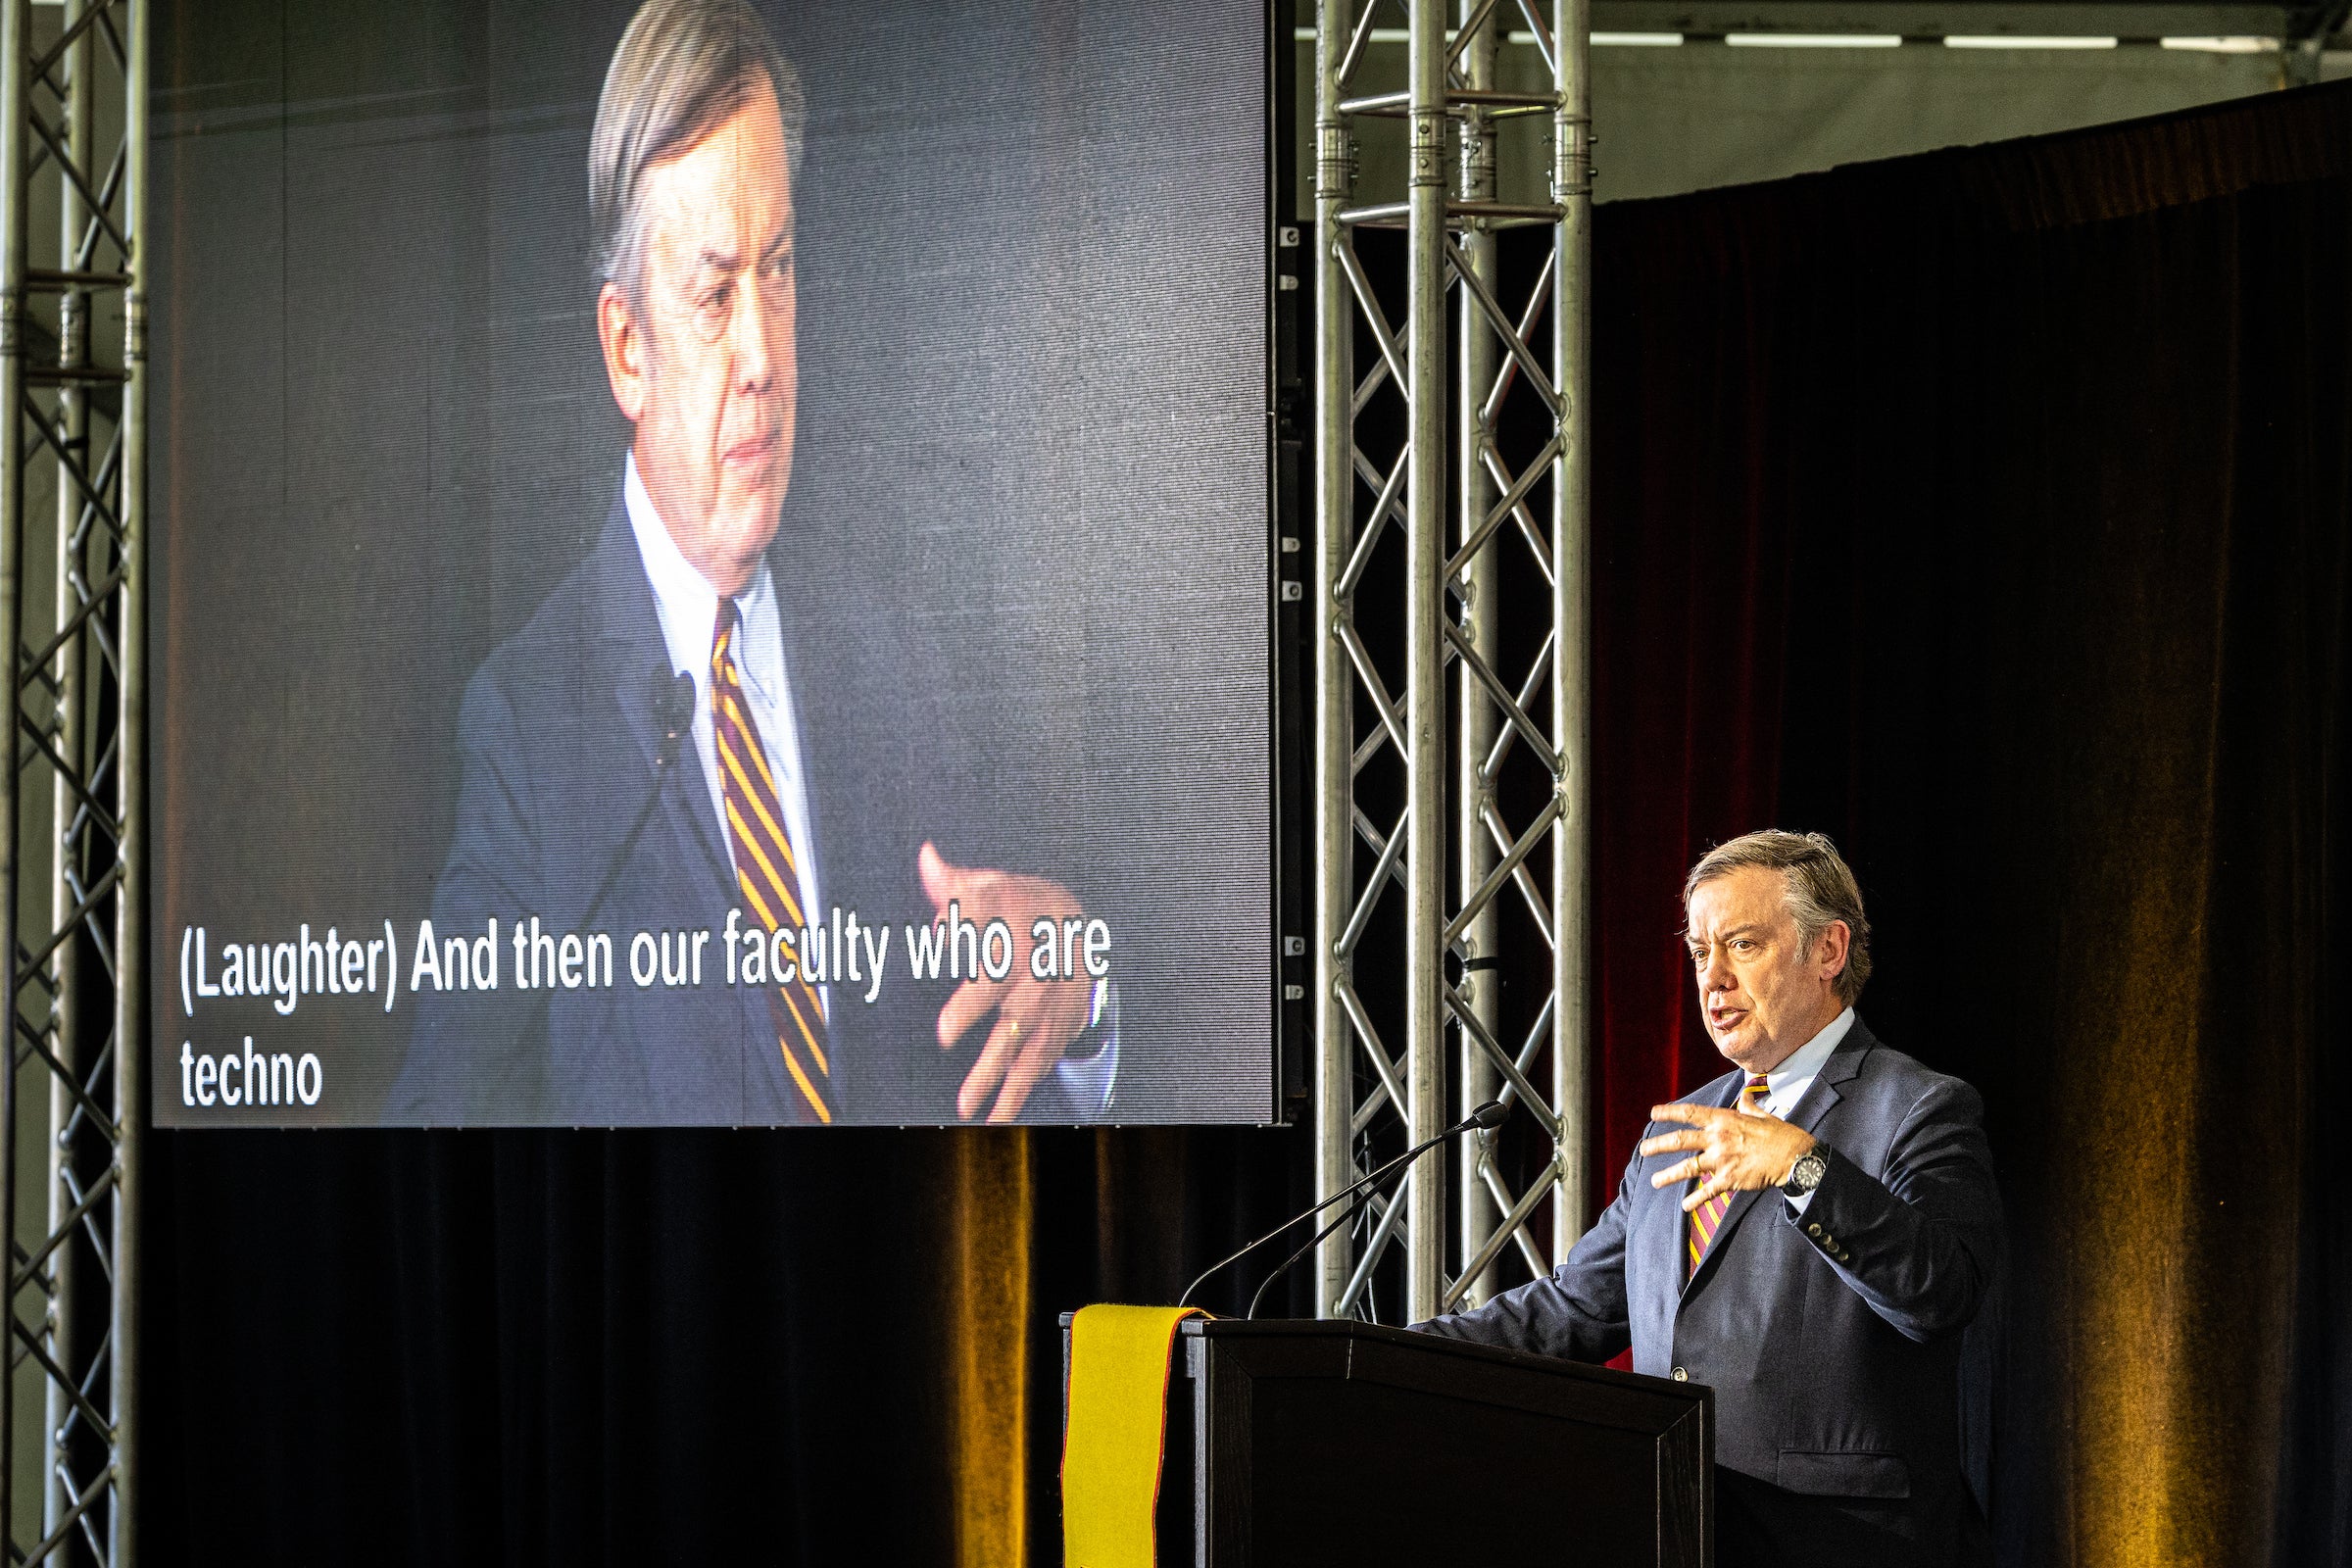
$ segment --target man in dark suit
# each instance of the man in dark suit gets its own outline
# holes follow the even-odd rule
[[[595,318],[610,387],[632,432],[622,488],[593,552],[473,676],[460,715],[463,773],[451,850],[434,894],[431,951],[411,1048],[387,1113],[423,1122],[763,1123],[1100,1116],[1117,1066],[1116,1001],[1085,908],[1061,881],[948,861],[929,839],[955,823],[879,713],[920,674],[894,669],[870,610],[808,593],[795,560],[827,543],[821,521],[778,538],[794,459],[799,387],[793,197],[804,117],[798,77],[745,0],[647,0],[615,48],[590,139],[590,210],[602,279]],[[949,969],[915,980],[908,927],[937,916]]]
[[[1419,1325],[1428,1332],[1597,1363],[1632,1347],[1635,1370],[1715,1389],[1719,1564],[1974,1564],[1989,1560],[1984,1524],[1962,1476],[1957,1380],[1961,1338],[1993,1282],[2006,1243],[1978,1093],[1882,1044],[1851,1010],[1869,971],[1869,927],[1854,878],[1826,837],[1765,831],[1729,842],[1702,858],[1686,880],[1687,935],[1710,1037],[1737,1068],[1681,1101],[1656,1107],[1611,1205],[1553,1273],[1475,1309]]]

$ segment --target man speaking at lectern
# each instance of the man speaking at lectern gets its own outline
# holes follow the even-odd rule
[[[1595,1363],[1632,1347],[1635,1370],[1715,1389],[1719,1565],[1975,1564],[1989,1561],[1986,1530],[1961,1473],[1957,1381],[1960,1341],[1990,1286],[2005,1250],[2003,1223],[1976,1091],[1882,1044],[1852,1010],[1870,971],[1869,929],[1856,880],[1826,837],[1766,831],[1732,840],[1703,857],[1685,881],[1686,938],[1710,1037],[1736,1069],[1673,1104],[1656,1107],[1613,1202],[1553,1273],[1469,1311],[1418,1325],[1430,1333]]]
[[[873,650],[858,630],[875,607],[810,591],[808,564],[842,528],[884,525],[866,517],[785,516],[800,414],[794,196],[804,118],[800,79],[746,0],[647,0],[610,61],[589,141],[589,208],[599,277],[594,320],[611,393],[631,430],[622,480],[593,551],[473,675],[459,722],[464,767],[451,849],[432,903],[437,933],[513,932],[515,973],[497,985],[496,942],[485,938],[482,986],[419,992],[416,1031],[390,1108],[401,1120],[592,1124],[1089,1119],[1102,1113],[1116,1067],[1116,1008],[1107,977],[1042,979],[1030,962],[1034,929],[1085,927],[1075,894],[1048,877],[950,863],[931,841],[991,802],[946,804],[923,790],[942,741],[877,710],[955,650]],[[1004,979],[916,985],[896,931],[952,912],[962,922],[1005,921],[1016,947]],[[573,965],[557,990],[552,937],[612,929],[635,973],[630,931],[675,933],[677,958],[661,985]],[[979,1047],[942,1088],[936,1064],[956,1042]]]

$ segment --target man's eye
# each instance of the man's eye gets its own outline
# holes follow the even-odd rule
[[[780,280],[791,275],[795,260],[789,252],[768,259],[762,268],[763,276],[771,280]]]

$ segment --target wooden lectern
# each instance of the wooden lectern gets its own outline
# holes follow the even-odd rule
[[[1156,1531],[1160,1568],[1288,1568],[1323,1564],[1353,1568],[1462,1562],[1710,1568],[1713,1560],[1713,1395],[1706,1387],[1567,1362],[1352,1321],[1192,1319],[1180,1325],[1173,1360]],[[1066,1375],[1069,1316],[1062,1317]]]

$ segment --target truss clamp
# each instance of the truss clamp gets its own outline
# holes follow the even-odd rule
[[[1591,197],[1595,171],[1590,160],[1593,144],[1591,117],[1560,110],[1553,115],[1553,141],[1554,166],[1550,176],[1554,203],[1564,203],[1573,197]]]
[[[1317,198],[1344,201],[1351,191],[1357,172],[1357,145],[1343,121],[1336,119],[1319,119],[1316,122],[1316,166],[1314,193]]]
[[[1450,122],[1443,106],[1415,110],[1410,117],[1410,169],[1408,183],[1412,187],[1435,186],[1442,188],[1446,184],[1446,148]]]

